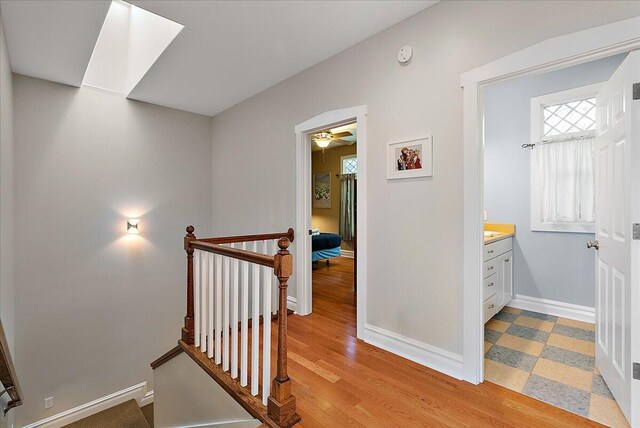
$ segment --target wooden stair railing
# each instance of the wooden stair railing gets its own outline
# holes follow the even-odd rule
[[[287,369],[287,285],[293,270],[293,258],[288,249],[294,238],[293,229],[279,233],[199,239],[194,235],[194,227],[189,225],[184,241],[184,248],[187,254],[187,311],[179,345],[152,363],[153,369],[184,351],[241,405],[253,416],[269,427],[291,427],[302,419],[296,412],[296,401],[291,392],[291,382]],[[270,379],[272,336],[268,314],[274,313],[273,297],[277,303],[277,331],[276,376]],[[274,275],[278,282],[277,295],[273,296],[272,280]],[[262,325],[262,347],[259,341]],[[265,319],[262,323],[250,321]],[[251,342],[249,338],[249,328],[251,328]]]
[[[0,393],[0,396],[7,392],[10,398],[4,411],[4,415],[13,408],[22,405],[22,392],[17,380],[17,376],[9,351],[8,344],[2,323],[0,321],[0,381],[2,385]]]

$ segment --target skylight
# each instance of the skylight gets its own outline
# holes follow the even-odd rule
[[[125,95],[130,93],[164,51],[185,26],[120,0],[113,0],[107,14],[97,41],[83,80],[83,85],[96,87]]]

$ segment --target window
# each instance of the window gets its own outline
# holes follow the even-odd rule
[[[538,231],[593,233],[595,228],[595,136],[596,120],[595,97],[602,84],[596,84],[534,98],[531,101],[531,139],[535,146],[532,152],[531,171],[531,230]]]
[[[341,174],[357,174],[357,154],[342,156],[341,159]]]
[[[595,130],[595,97],[543,107],[544,126],[543,131],[545,137],[558,136]]]

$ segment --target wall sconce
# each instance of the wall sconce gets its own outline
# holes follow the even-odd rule
[[[140,219],[129,219],[127,222],[127,232],[130,234],[138,234],[139,232],[138,226],[139,224]]]

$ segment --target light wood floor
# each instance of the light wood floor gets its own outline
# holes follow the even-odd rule
[[[356,310],[353,289],[353,259],[337,258],[327,268],[322,262],[313,275],[313,314],[304,317],[293,315],[289,317],[289,374],[293,381],[293,390],[302,421],[297,427],[344,427],[353,426],[376,427],[440,427],[577,427],[600,426],[596,423],[488,382],[477,386],[450,377],[369,345],[356,339]]]

